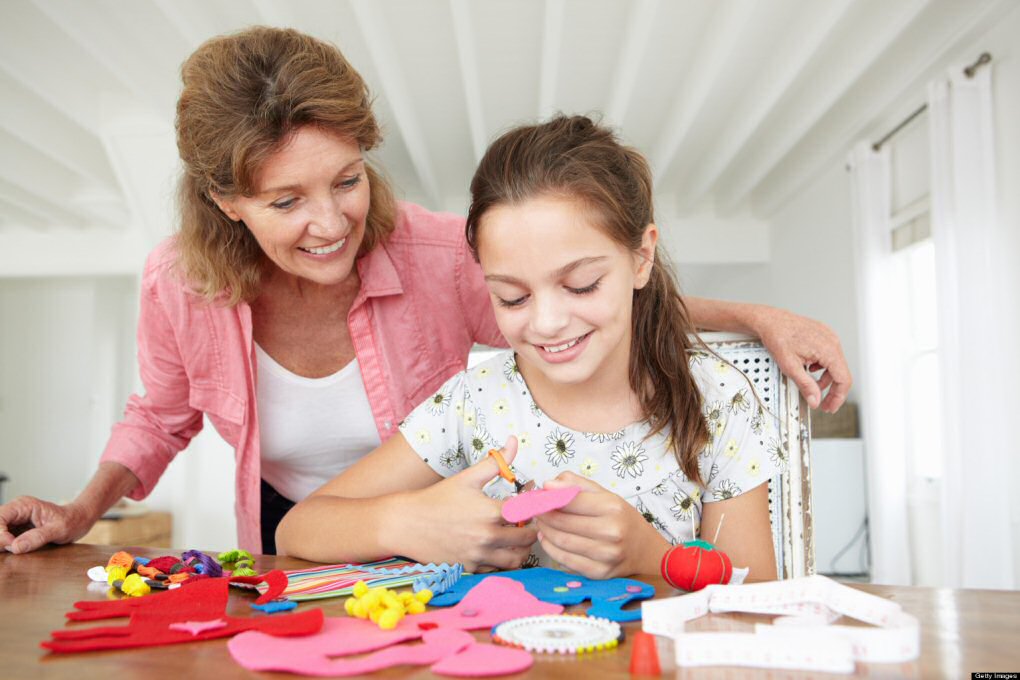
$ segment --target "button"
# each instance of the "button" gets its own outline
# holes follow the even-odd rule
[[[387,420],[388,421],[384,421],[384,428],[388,430],[392,428],[392,424],[391,421]]]

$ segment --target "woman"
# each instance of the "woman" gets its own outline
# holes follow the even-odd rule
[[[145,498],[175,455],[201,428],[204,413],[236,453],[236,508],[240,546],[255,552],[274,553],[274,527],[289,507],[395,433],[397,423],[420,401],[463,367],[472,344],[502,345],[481,273],[465,243],[462,218],[395,202],[387,184],[362,156],[382,141],[365,83],[335,47],[293,30],[256,28],[207,41],[184,63],[177,113],[177,139],[184,170],[180,193],[180,231],[149,256],[143,276],[138,338],[140,373],[147,393],[130,398],[124,419],[115,426],[97,472],[80,496],[64,507],[26,496],[0,507],[0,546],[15,554],[78,539],[120,497]],[[785,372],[795,376],[814,407],[831,384],[823,407],[834,410],[843,402],[851,381],[836,338],[826,326],[776,309],[687,299],[697,326],[755,333],[764,340]],[[803,366],[827,369],[817,384]]]

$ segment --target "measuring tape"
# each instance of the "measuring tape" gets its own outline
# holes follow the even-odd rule
[[[903,611],[899,604],[840,584],[823,576],[815,575],[782,581],[744,585],[713,585],[695,593],[642,604],[643,631],[674,638],[677,665],[682,667],[723,665],[812,670],[843,673],[853,673],[855,661],[874,663],[899,663],[916,659],[920,650],[920,629],[917,619]],[[709,613],[740,612],[779,616],[770,624],[756,624],[753,633],[721,632],[685,632],[685,622]],[[853,618],[876,627],[829,625],[842,616]]]

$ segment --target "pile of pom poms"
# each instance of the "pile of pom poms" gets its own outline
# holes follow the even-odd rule
[[[661,572],[664,579],[670,586],[687,591],[695,591],[714,584],[728,584],[733,576],[733,567],[727,554],[706,541],[700,540],[692,540],[673,547],[666,552],[661,563]]]
[[[138,597],[148,594],[153,589],[172,589],[190,581],[223,576],[225,567],[235,576],[256,575],[252,567],[253,561],[250,553],[239,550],[220,553],[218,560],[196,550],[190,550],[177,557],[172,555],[149,558],[134,556],[124,551],[117,552],[109,560],[106,567],[96,566],[88,570],[89,579],[98,582],[105,582],[129,596]]]
[[[346,600],[345,609],[349,615],[363,619],[369,619],[378,625],[381,630],[393,630],[406,614],[419,614],[425,612],[427,603],[431,600],[433,593],[425,588],[415,593],[409,592],[398,592],[382,587],[369,588],[364,581],[358,581],[353,587],[353,596]]]

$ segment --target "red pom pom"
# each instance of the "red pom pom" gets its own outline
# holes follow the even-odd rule
[[[671,548],[664,556],[661,565],[662,576],[671,587],[689,591],[696,591],[713,584],[727,584],[732,576],[732,565],[728,556],[723,552],[712,547],[708,543],[701,541],[693,541]]]

